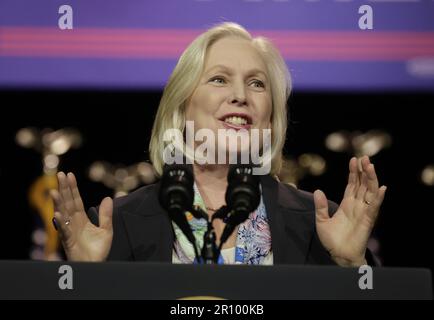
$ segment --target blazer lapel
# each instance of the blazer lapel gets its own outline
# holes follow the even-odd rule
[[[274,264],[305,264],[309,253],[309,249],[314,231],[314,211],[304,205],[297,196],[294,190],[289,187],[279,183],[269,175],[261,176],[261,184],[263,192],[263,199],[266,208],[270,226]]]
[[[171,223],[167,214],[160,205],[158,199],[158,192],[160,183],[156,183],[153,188],[148,194],[147,198],[143,200],[139,206],[135,209],[130,211],[125,211],[123,215],[123,220],[130,245],[132,249],[133,260],[140,261],[149,261],[172,262],[173,236],[173,232]]]

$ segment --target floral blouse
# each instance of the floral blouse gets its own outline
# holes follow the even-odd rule
[[[235,248],[223,249],[218,260],[218,264],[240,264],[269,265],[273,265],[273,256],[271,246],[271,235],[265,206],[261,195],[261,200],[257,210],[251,213],[246,221],[239,225]],[[174,248],[172,258],[172,263],[196,263],[196,261],[193,247],[181,230],[176,224],[172,222],[175,234]],[[196,219],[190,212],[186,212],[186,216],[195,237],[197,246],[200,250],[203,246],[203,237],[207,229],[207,222],[203,219]],[[197,187],[194,183],[194,190],[195,194],[194,201],[194,205],[199,205],[204,211],[206,207]]]

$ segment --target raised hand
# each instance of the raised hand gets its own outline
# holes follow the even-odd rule
[[[111,246],[113,235],[112,221],[113,205],[112,199],[108,197],[103,199],[99,207],[99,227],[95,226],[88,218],[77,186],[77,182],[74,174],[70,173],[66,175],[62,172],[57,173],[58,183],[58,190],[52,190],[51,195],[54,201],[55,207],[55,225],[60,235],[60,238],[68,260],[75,261],[104,261],[107,257]]]
[[[328,213],[328,203],[325,194],[319,190],[314,191],[314,199],[316,211],[316,226],[318,235],[321,242],[331,255],[334,261],[341,266],[358,266],[366,264],[365,255],[368,240],[377,218],[380,208],[385,196],[386,186],[379,187],[378,181],[374,166],[370,161],[366,155],[360,159],[360,166],[358,166],[358,159],[354,157],[350,160],[349,167],[349,175],[348,182],[343,199],[338,209],[332,218]]]

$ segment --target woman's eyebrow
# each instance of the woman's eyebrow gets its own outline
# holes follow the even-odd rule
[[[212,67],[208,69],[205,73],[208,74],[214,70],[215,69],[220,69],[224,72],[230,75],[233,74],[232,70],[228,67],[224,65],[219,64],[219,65],[212,66]],[[263,71],[263,70],[256,68],[255,68],[248,71],[247,74],[249,76],[262,74],[267,80],[268,78],[266,72]]]
[[[251,69],[253,70],[249,70],[247,74],[250,76],[255,75],[263,75],[268,81],[268,77],[266,73],[266,72],[262,71],[264,70],[258,69]]]
[[[228,67],[224,65],[219,64],[219,65],[212,66],[212,67],[208,69],[205,73],[207,74],[211,72],[215,69],[221,69],[225,72],[229,74],[232,74],[231,69]]]

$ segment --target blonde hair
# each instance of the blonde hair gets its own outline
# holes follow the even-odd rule
[[[282,152],[286,137],[287,123],[287,103],[291,90],[291,80],[289,72],[283,59],[279,52],[269,40],[263,37],[253,38],[247,30],[235,23],[225,22],[211,28],[196,38],[186,49],[181,56],[165,87],[153,126],[149,148],[151,161],[158,175],[162,174],[164,165],[163,156],[163,151],[166,146],[163,142],[164,133],[169,129],[177,129],[184,132],[185,126],[185,111],[186,103],[193,93],[199,81],[203,71],[206,55],[210,46],[218,40],[230,36],[235,36],[245,40],[251,41],[252,45],[257,49],[264,61],[269,75],[272,98],[271,136],[271,175],[276,175],[280,172],[282,165]]]

